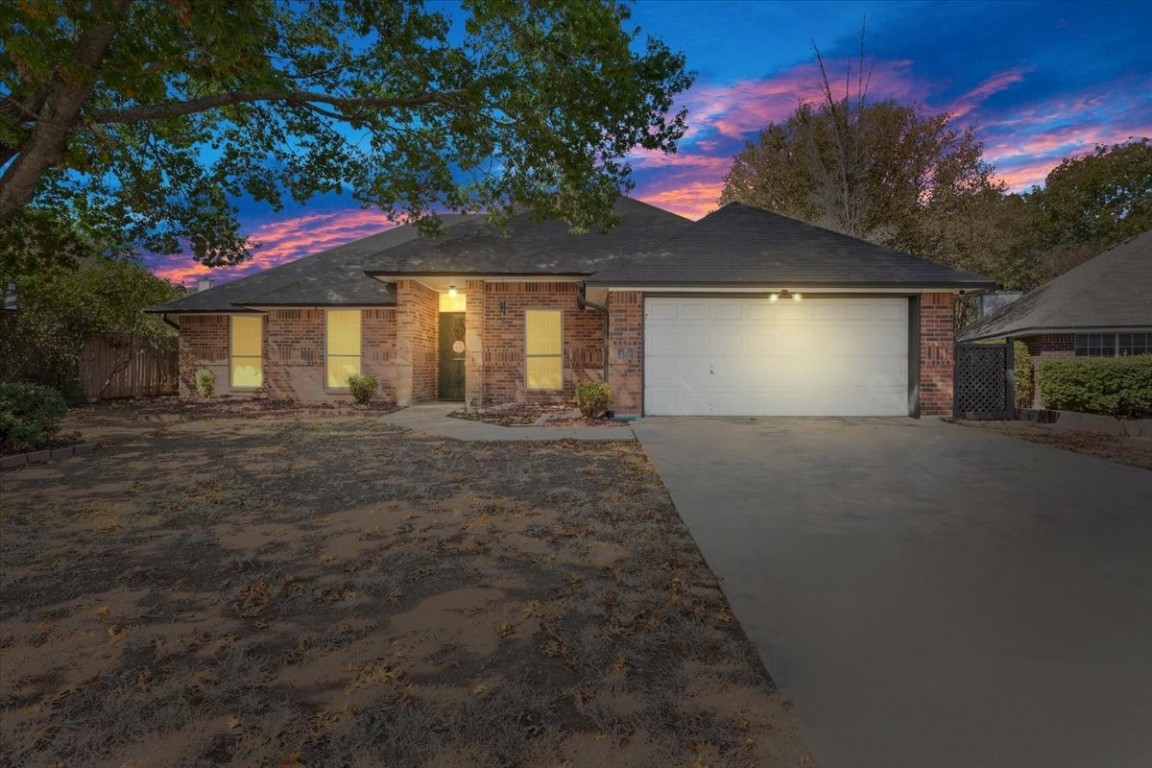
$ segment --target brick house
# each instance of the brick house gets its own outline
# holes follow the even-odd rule
[[[430,240],[403,226],[155,307],[180,328],[181,394],[189,395],[198,368],[214,370],[219,393],[316,401],[348,400],[347,375],[369,373],[379,381],[383,398],[401,404],[452,399],[478,405],[527,400],[570,401],[577,381],[607,379],[613,388],[618,414],[813,415],[939,415],[951,412],[953,358],[953,303],[956,292],[992,287],[989,280],[748,206],[732,203],[696,223],[627,197],[615,206],[622,223],[607,233],[571,234],[563,224],[514,217],[506,234],[477,216],[446,216],[444,236]]]
[[[1022,341],[1027,348],[1034,374],[1046,360],[1084,356],[1120,356],[1152,353],[1152,230],[1116,246],[1029,293],[998,311],[965,328],[960,335],[961,341],[972,342],[1003,338]],[[1034,387],[1033,408],[1044,408],[1039,387]]]

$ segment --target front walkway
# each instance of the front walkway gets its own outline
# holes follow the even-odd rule
[[[636,440],[631,427],[571,426],[536,427],[531,426],[507,427],[462,419],[452,418],[447,415],[461,407],[459,403],[426,403],[408,407],[381,417],[384,422],[410,429],[464,441],[551,441],[568,439],[595,441],[605,441]]]

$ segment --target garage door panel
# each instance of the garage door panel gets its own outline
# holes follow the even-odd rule
[[[855,299],[806,299],[801,302],[770,302],[766,299],[708,298],[659,298],[646,301],[645,344],[645,409],[648,414],[755,415],[907,415],[908,302],[901,298]]]

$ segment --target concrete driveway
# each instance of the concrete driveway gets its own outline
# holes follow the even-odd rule
[[[800,719],[803,734],[824,768],[1087,766],[1152,767],[1152,472],[932,420],[732,419],[650,418],[634,427],[713,570],[721,577],[732,607]]]

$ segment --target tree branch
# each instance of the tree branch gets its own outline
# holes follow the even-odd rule
[[[317,103],[330,105],[339,108],[341,118],[353,118],[359,115],[349,113],[366,108],[404,108],[431,105],[456,106],[456,98],[465,93],[461,90],[435,92],[416,97],[400,98],[370,98],[340,97],[319,93],[297,91],[235,91],[207,96],[187,101],[135,106],[122,109],[107,109],[97,111],[87,116],[86,122],[90,124],[133,123],[188,115],[234,105],[264,102],[278,102],[306,106]]]

